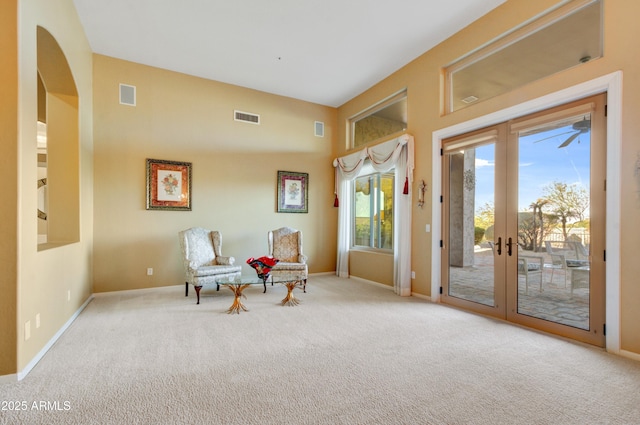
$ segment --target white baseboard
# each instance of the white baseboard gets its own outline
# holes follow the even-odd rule
[[[116,290],[117,291],[100,292],[94,293],[93,296],[98,298],[112,296],[118,296],[122,294],[130,293],[135,292],[146,292],[156,290],[163,288],[172,288],[177,287],[184,288],[184,283],[181,283],[177,285],[159,286],[153,287],[132,289]],[[310,273],[309,277],[315,276],[330,275],[336,275],[335,270],[330,272]]]
[[[618,354],[623,357],[631,359],[636,361],[640,361],[640,354],[624,350],[620,350]]]
[[[388,289],[392,291],[394,290],[394,287],[392,286],[369,280],[354,276],[349,276],[349,279],[357,280],[358,281],[376,286],[383,288]],[[431,297],[413,292],[411,292],[411,296],[414,297],[418,298],[423,299],[430,302],[432,301]]]
[[[119,290],[103,292],[98,292],[93,294],[92,296],[98,298],[113,296],[119,296],[123,294],[131,293],[150,292],[156,290],[162,289],[175,288],[174,289],[178,287],[184,290],[184,283],[176,285],[160,286],[144,288],[130,289]]]
[[[309,276],[315,276],[332,275],[336,275],[336,273],[335,271],[332,271],[328,272],[323,272],[313,273],[309,273]]]
[[[19,381],[25,378],[27,375],[36,365],[44,356],[47,352],[56,342],[61,336],[69,327],[73,322],[92,300],[94,295],[90,295],[89,297],[58,331],[39,352],[27,365],[23,370],[18,372],[17,377],[18,382]],[[6,375],[9,376],[17,376],[15,375]]]
[[[11,374],[7,375],[4,375],[0,376],[0,385],[4,384],[13,383],[17,382],[18,378],[18,375],[16,374]]]
[[[429,296],[425,296],[427,295],[420,294],[413,292],[412,291],[411,296],[422,299],[427,301],[432,302],[432,298]]]
[[[394,290],[394,287],[392,286],[369,280],[354,276],[349,276],[349,279],[355,280],[361,282],[376,286],[383,288],[388,289],[392,291]]]

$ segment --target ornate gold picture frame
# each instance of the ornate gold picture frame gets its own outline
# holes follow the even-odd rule
[[[147,159],[146,164],[147,176],[146,181],[147,195],[146,210],[191,210],[191,191],[192,163],[152,159]]]

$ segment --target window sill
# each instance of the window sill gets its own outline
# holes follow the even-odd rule
[[[389,255],[393,255],[394,254],[393,250],[387,249],[372,248],[361,246],[354,246],[350,248],[350,251],[355,251],[373,253]]]
[[[77,241],[73,242],[50,242],[38,244],[37,250],[38,252],[52,249],[76,243]]]

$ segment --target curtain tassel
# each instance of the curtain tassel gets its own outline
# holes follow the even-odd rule
[[[337,195],[337,192],[335,195],[334,203],[334,207],[339,207],[339,199]]]
[[[409,194],[409,186],[408,177],[406,177],[405,180],[403,192],[405,195]]]

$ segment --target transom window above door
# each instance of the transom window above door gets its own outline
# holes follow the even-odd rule
[[[539,17],[514,29],[495,40],[467,54],[444,68],[444,113],[450,113],[473,104],[510,91],[529,83],[590,61],[603,56],[602,0],[572,0],[562,2]]]

